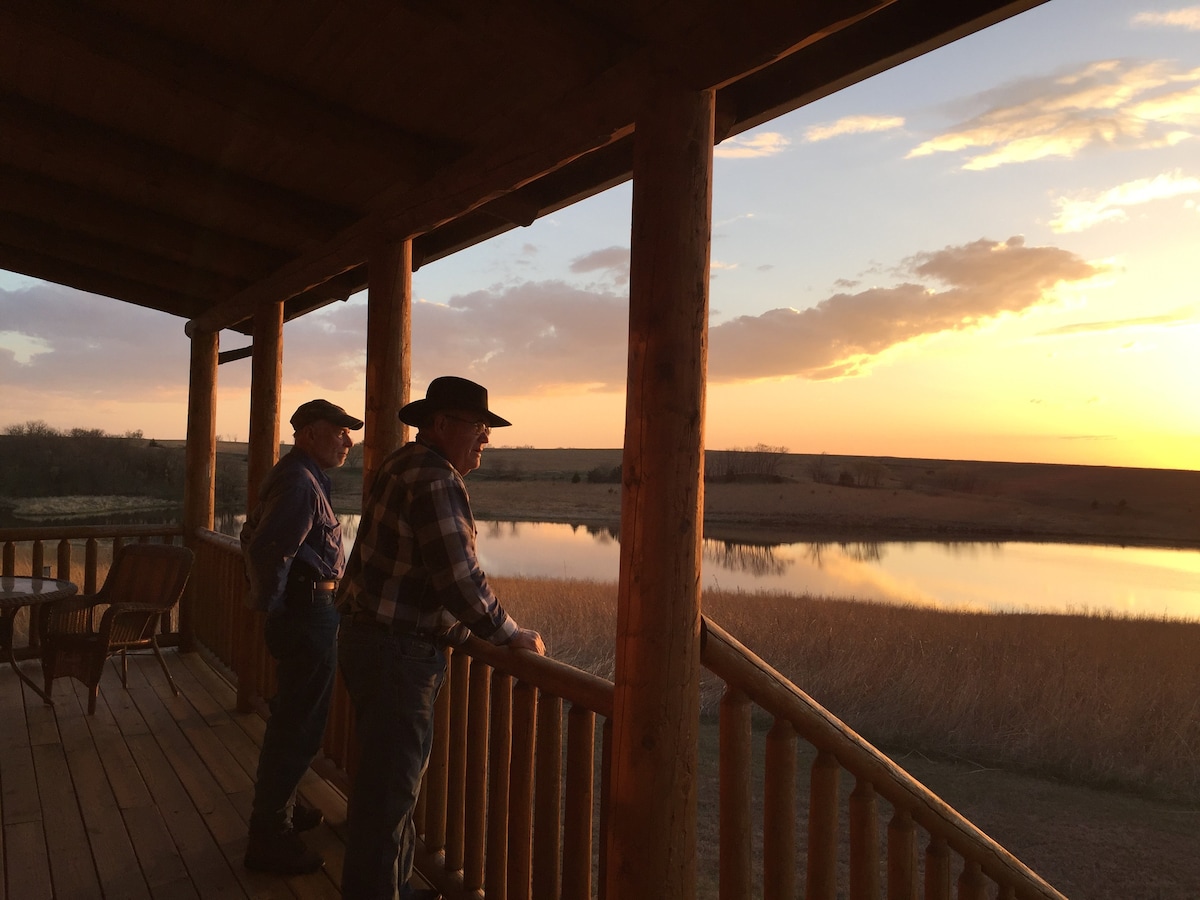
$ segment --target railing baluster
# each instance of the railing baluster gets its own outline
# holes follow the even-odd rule
[[[466,776],[466,805],[465,828],[464,888],[469,891],[478,890],[483,887],[487,823],[486,804],[488,780],[490,684],[491,667],[480,661],[472,661],[470,673],[470,685],[468,737],[468,766]]]
[[[42,577],[44,566],[44,546],[42,540],[38,539],[33,541],[31,553],[31,577]]]
[[[562,900],[588,900],[591,896],[592,881],[595,745],[595,714],[585,707],[573,704],[568,714],[566,792],[564,816]]]
[[[878,827],[878,807],[876,791],[869,781],[859,778],[849,800],[850,854],[850,900],[879,900],[881,891],[880,864],[880,849]]]
[[[812,765],[808,827],[808,865],[806,895],[807,900],[837,900],[837,853],[839,810],[838,803],[838,782],[841,769],[835,754],[820,749]]]
[[[751,896],[752,886],[751,854],[752,850],[752,834],[750,776],[751,760],[751,704],[746,694],[735,688],[726,688],[720,704],[719,739],[719,893],[721,900],[737,900]]]
[[[600,809],[599,814],[599,867],[597,880],[600,897],[607,897],[606,873],[607,869],[607,854],[609,843],[609,830],[611,803],[611,791],[610,774],[612,770],[614,739],[614,727],[612,718],[606,718],[602,724],[601,733]]]
[[[85,547],[84,581],[82,591],[86,594],[93,594],[97,591],[98,579],[98,542],[93,536],[87,539]]]
[[[513,688],[512,705],[512,736],[508,809],[508,869],[507,888],[509,900],[529,900],[532,881],[532,855],[534,748],[536,736],[536,687],[519,680]]]
[[[2,569],[0,569],[0,574],[6,577],[12,577],[16,575],[15,568],[15,542],[10,540],[6,540],[3,546],[3,558]]]
[[[984,877],[979,862],[972,860],[966,860],[958,881],[958,900],[987,900],[987,881]]]
[[[888,883],[887,894],[888,900],[915,900],[918,896],[918,886],[916,826],[909,812],[905,809],[897,808],[888,826]]]
[[[792,900],[796,894],[796,837],[796,757],[797,735],[791,723],[785,719],[776,719],[767,736],[765,756],[764,791],[763,851],[764,858],[763,889],[764,900]]]
[[[451,697],[449,762],[447,806],[446,869],[451,872],[463,869],[464,849],[464,822],[466,795],[467,747],[467,734],[469,714],[469,678],[471,667],[471,658],[464,652],[452,650],[450,664],[450,693]]]
[[[444,685],[435,703],[434,742],[421,793],[423,798],[424,808],[422,819],[425,847],[428,852],[437,853],[445,847],[446,829],[446,800],[448,785],[450,742],[450,685]],[[447,679],[453,676],[448,670]]]
[[[950,850],[945,840],[934,835],[927,844],[925,856],[925,900],[950,900],[951,877],[950,864]]]
[[[553,898],[559,895],[560,858],[562,850],[562,823],[560,814],[562,795],[562,728],[563,704],[561,698],[542,691],[538,699],[534,813],[533,875],[532,892],[534,898]]]
[[[59,540],[57,548],[57,574],[55,577],[60,580],[73,581],[71,569],[72,546],[69,540],[64,538]]]
[[[489,734],[488,801],[485,875],[484,880],[485,896],[491,900],[507,900],[507,849],[509,826],[508,810],[512,745],[512,676],[496,670],[492,677],[491,725]]]

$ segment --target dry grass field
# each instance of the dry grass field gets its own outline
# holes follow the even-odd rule
[[[1096,900],[1196,900],[1200,892],[1200,706],[1200,623],[1050,615],[980,615],[788,595],[704,592],[704,611],[799,687],[877,746],[1068,896]],[[589,581],[495,578],[495,589],[522,624],[541,629],[551,654],[611,679],[617,586]],[[714,840],[716,786],[711,733],[701,760],[701,843]],[[706,721],[712,723],[721,687],[709,680],[702,693]]]
[[[1036,539],[1174,546],[1200,546],[1200,471],[864,457],[783,454],[773,480],[710,481],[705,487],[705,535],[719,539],[773,542],[850,539]],[[475,511],[480,519],[555,521],[615,524],[620,516],[620,485],[587,482],[589,471],[619,466],[620,450],[537,450],[487,449],[481,469],[467,478]],[[821,468],[833,484],[813,481],[813,468]],[[858,486],[839,483],[857,479]]]

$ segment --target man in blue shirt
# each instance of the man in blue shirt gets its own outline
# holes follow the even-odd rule
[[[344,900],[391,900],[399,889],[399,898],[436,896],[437,891],[414,891],[408,887],[416,841],[412,815],[431,749],[434,704],[446,673],[445,645],[465,641],[468,631],[491,643],[545,654],[539,633],[520,627],[505,611],[489,585],[476,554],[476,529],[463,477],[478,467],[492,428],[511,424],[488,409],[487,389],[466,379],[448,376],[431,381],[425,398],[409,403],[398,412],[401,420],[420,429],[415,440],[396,450],[382,462],[368,494],[340,600],[339,664],[353,706],[360,753],[349,800],[342,891]]]
[[[297,833],[317,826],[323,820],[319,811],[292,802],[297,785],[321,747],[336,670],[336,640],[339,621],[334,599],[346,565],[340,526],[331,504],[331,482],[325,470],[343,465],[353,443],[349,432],[363,427],[364,422],[324,399],[301,404],[290,420],[295,432],[293,449],[277,463],[262,484],[259,504],[248,517],[241,538],[249,585],[248,604],[266,614],[264,633],[268,650],[277,662],[277,687],[260,754],[244,864],[248,869],[284,875],[309,874],[325,865],[321,856],[307,847]]]

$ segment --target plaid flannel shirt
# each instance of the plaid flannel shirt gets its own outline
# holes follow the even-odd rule
[[[503,610],[478,563],[476,552],[476,527],[463,478],[442,455],[420,442],[410,442],[386,457],[374,479],[342,584],[339,602],[343,612],[371,611],[378,621],[406,631],[447,636],[454,643],[467,638],[459,623],[481,638],[496,644],[506,644],[517,631],[517,625]]]

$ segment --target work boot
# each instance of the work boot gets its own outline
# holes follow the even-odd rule
[[[294,803],[291,813],[291,830],[297,833],[309,831],[319,826],[324,820],[323,813],[318,809],[305,805],[298,800]]]
[[[248,842],[243,864],[248,870],[281,875],[298,875],[314,873],[324,866],[324,860],[320,855],[308,848],[300,837],[293,830],[280,833],[251,834]]]

